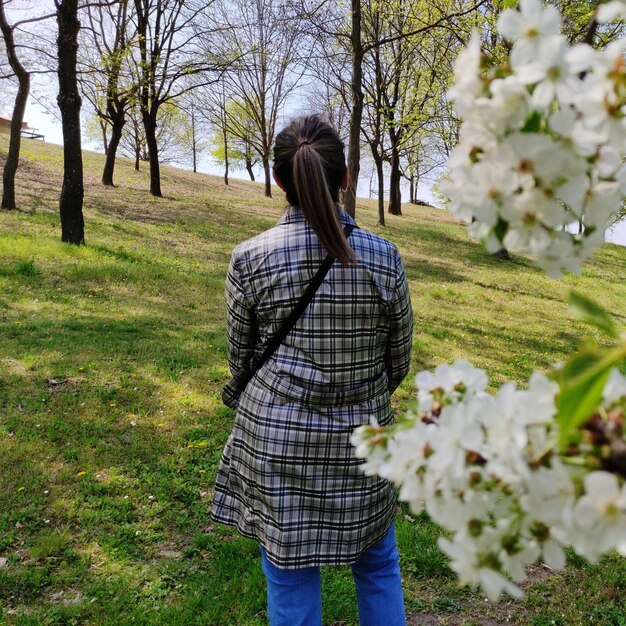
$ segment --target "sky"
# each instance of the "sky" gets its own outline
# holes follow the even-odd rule
[[[46,136],[46,142],[60,144],[62,143],[61,124],[41,106],[31,99],[26,110],[25,121],[32,127],[37,128]],[[606,241],[626,246],[626,219],[607,231],[605,237]],[[223,175],[223,170],[209,159],[204,159],[200,164],[199,170],[204,173],[218,175]],[[369,178],[364,176],[359,185],[359,196],[368,198]],[[432,196],[428,188],[420,188],[418,197],[426,201],[432,201]],[[248,179],[247,173],[243,170],[232,174],[234,178]],[[258,180],[262,180],[262,171],[258,168]],[[0,114],[10,116],[6,110],[0,110]],[[84,146],[89,149],[96,149],[88,144]],[[407,196],[408,192],[403,189],[403,196]]]

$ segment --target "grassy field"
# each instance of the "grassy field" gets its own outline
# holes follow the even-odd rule
[[[163,168],[164,199],[150,198],[146,171],[135,174],[130,163],[120,162],[116,174],[118,189],[98,186],[103,157],[86,152],[86,247],[61,245],[57,207],[63,157],[59,148],[26,141],[19,177],[19,212],[0,212],[0,624],[187,625],[258,625],[266,623],[263,580],[256,544],[210,522],[208,512],[216,467],[234,415],[220,404],[219,388],[227,379],[223,282],[230,253],[236,243],[276,223],[285,205],[282,198],[264,199],[262,185],[237,182],[226,188],[218,178]],[[374,206],[363,202],[356,213],[360,225],[388,237],[400,246],[410,279],[415,319],[413,371],[464,356],[488,371],[495,384],[511,378],[522,383],[535,368],[546,368],[569,352],[588,329],[570,320],[565,300],[572,285],[599,301],[623,323],[626,319],[626,249],[607,244],[586,267],[584,275],[559,282],[546,277],[521,257],[507,263],[490,257],[466,236],[465,229],[441,211],[405,205],[403,217],[390,217],[387,228],[377,228]],[[574,557],[566,571],[557,574],[539,566],[532,571],[524,601],[489,603],[479,594],[458,587],[436,547],[437,528],[401,507],[397,521],[407,606],[412,624],[626,625],[626,561],[613,556],[592,567]],[[354,588],[346,568],[324,569],[324,624],[337,626],[357,624]],[[401,408],[407,405],[414,393],[410,376],[395,396]],[[0,163],[7,141],[0,136]]]

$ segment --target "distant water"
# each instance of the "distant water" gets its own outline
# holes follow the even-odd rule
[[[605,240],[619,245],[626,246],[626,219],[624,219],[606,232],[605,236]]]

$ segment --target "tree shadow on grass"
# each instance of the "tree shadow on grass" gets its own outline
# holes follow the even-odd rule
[[[488,252],[480,242],[469,238],[465,229],[459,231],[458,236],[450,235],[440,228],[420,224],[419,226],[407,230],[412,236],[408,238],[409,245],[428,257],[447,259],[453,262],[471,266],[492,267],[501,269],[523,267],[527,268],[531,271],[540,272],[528,258],[518,255],[511,255],[510,259],[506,260],[499,258]]]
[[[527,291],[523,289],[517,284],[513,287],[497,283],[491,284],[487,284],[477,280],[473,281],[475,285],[484,289],[497,291],[517,297],[521,297],[536,298],[542,300],[548,300],[566,305],[566,299],[563,297],[554,296],[554,290],[548,293],[547,289],[537,289],[534,291]]]
[[[422,281],[429,280],[440,283],[458,283],[468,281],[467,277],[454,271],[447,265],[443,263],[441,264],[434,263],[423,258],[403,258],[407,278],[411,281]]]
[[[208,514],[201,493],[211,483],[232,418],[232,412],[220,411],[173,422],[174,415],[163,414],[161,400],[168,400],[158,388],[189,374],[188,385],[196,394],[211,394],[212,388],[201,388],[198,373],[213,356],[225,362],[223,350],[202,350],[201,346],[186,347],[182,334],[146,320],[139,324],[123,320],[106,320],[113,337],[102,336],[102,317],[61,322],[36,323],[9,338],[6,349],[17,358],[32,352],[33,346],[49,334],[55,337],[54,353],[34,371],[26,369],[24,374],[13,374],[0,391],[1,427],[10,430],[15,447],[4,452],[0,466],[3,486],[0,507],[0,527],[13,529],[18,523],[21,549],[28,549],[33,532],[54,534],[58,527],[72,528],[72,542],[96,541],[105,552],[107,566],[100,581],[106,596],[109,566],[117,561],[129,565],[129,588],[120,593],[126,602],[134,597],[135,568],[150,567],[151,546],[163,535],[176,540],[178,534],[196,529]],[[41,585],[29,586],[26,604],[41,609],[64,556],[56,554]],[[56,366],[70,368],[81,362],[88,364],[85,372],[50,390],[43,373]],[[110,370],[111,359],[131,365],[119,380],[108,381],[102,370]],[[163,602],[159,589],[141,592],[146,602],[141,613],[153,612],[155,603]],[[19,580],[0,581],[0,587],[19,599]],[[33,582],[41,568],[37,563],[25,565],[24,574]],[[119,623],[117,612],[109,613],[107,608],[100,623]],[[66,609],[56,604],[37,614],[54,615]],[[120,612],[132,615],[138,606],[133,602]],[[64,502],[62,510],[49,511],[54,501]],[[198,572],[205,558],[195,561],[193,571]],[[219,338],[207,333],[207,346]],[[88,586],[91,594],[98,581],[90,580]],[[154,507],[156,517],[142,511]],[[219,576],[212,576],[212,584],[217,585]],[[196,582],[204,595],[207,587]],[[188,598],[176,594],[184,604]],[[99,567],[91,572],[98,578]]]

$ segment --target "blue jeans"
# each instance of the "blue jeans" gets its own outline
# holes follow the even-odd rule
[[[356,589],[359,619],[360,626],[406,626],[400,571],[393,523],[386,535],[363,554],[358,561],[351,566]],[[320,567],[308,567],[297,569],[282,569],[275,566],[268,561],[265,551],[262,547],[262,567],[267,580],[267,601],[270,626],[322,626],[322,607]]]

